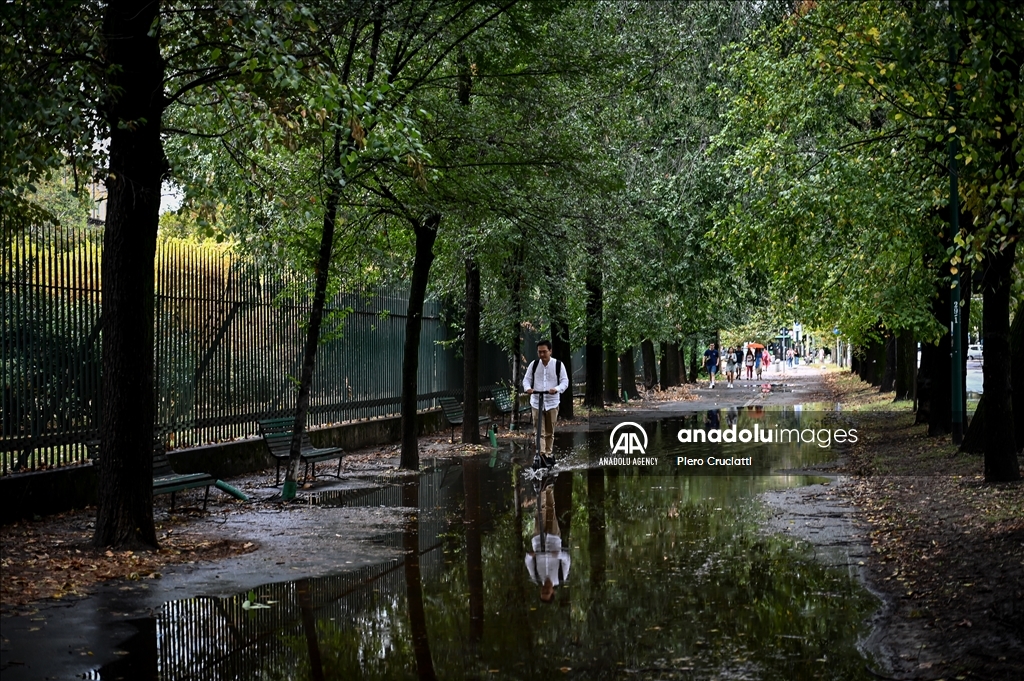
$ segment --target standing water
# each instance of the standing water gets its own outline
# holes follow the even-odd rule
[[[324,506],[394,506],[408,510],[404,526],[384,539],[400,557],[369,568],[266,585],[228,598],[195,598],[165,603],[155,615],[147,648],[151,677],[162,679],[632,679],[869,679],[857,642],[866,634],[865,618],[877,605],[849,573],[820,565],[794,540],[763,532],[764,511],[756,496],[763,491],[807,484],[811,477],[773,474],[833,458],[835,452],[812,444],[680,444],[678,431],[750,426],[755,413],[725,413],[646,421],[641,424],[650,439],[644,454],[658,460],[657,466],[595,465],[611,454],[610,425],[582,433],[560,433],[555,445],[560,464],[550,475],[535,477],[516,461],[531,454],[508,450],[439,465],[406,482],[360,493],[324,493],[311,500]],[[750,466],[709,468],[676,464],[678,460],[751,457]]]

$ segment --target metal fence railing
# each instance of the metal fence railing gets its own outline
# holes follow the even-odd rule
[[[256,419],[292,414],[309,304],[308,281],[276,262],[215,245],[163,239],[158,246],[156,261],[155,342],[157,427],[168,434],[170,447],[192,446],[256,435]],[[100,386],[102,226],[78,228],[40,227],[19,233],[2,243],[0,361],[4,370],[0,471],[35,470],[85,461],[84,441],[96,438],[102,397]],[[397,414],[400,408],[402,360],[407,304],[403,291],[376,291],[369,295],[339,294],[329,302],[326,335],[319,348],[310,401],[309,426],[316,427],[349,420]],[[432,407],[437,396],[462,392],[462,362],[450,347],[439,344],[447,338],[438,301],[428,301],[424,310],[419,366],[419,408]],[[482,346],[480,383],[483,389],[509,378],[509,359],[497,346]]]

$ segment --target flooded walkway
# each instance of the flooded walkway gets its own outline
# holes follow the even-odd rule
[[[738,445],[724,452],[731,459],[751,458],[751,465],[713,470],[676,464],[679,458],[723,458],[722,444],[681,445],[677,434],[683,427],[707,431],[765,423],[765,417],[807,423],[811,415],[750,409],[639,419],[651,439],[645,453],[659,462],[653,466],[596,466],[594,460],[610,455],[610,426],[556,436],[559,465],[550,475],[536,478],[516,462],[528,453],[505,449],[487,455],[440,463],[419,476],[383,486],[354,485],[310,496],[307,510],[320,529],[297,550],[295,562],[309,561],[314,546],[321,572],[288,580],[289,559],[275,565],[264,584],[227,595],[210,591],[216,575],[177,582],[181,598],[168,594],[173,578],[157,594],[109,589],[60,613],[50,610],[39,623],[55,635],[75,620],[97,631],[93,648],[53,666],[59,678],[128,679],[553,679],[869,679],[858,644],[868,633],[864,620],[877,606],[848,569],[822,564],[797,540],[764,531],[765,510],[756,497],[767,490],[798,487],[820,479],[797,473],[836,454],[817,445]],[[367,525],[367,555],[354,563],[330,520],[345,515]],[[40,678],[45,665],[5,665],[4,678]]]

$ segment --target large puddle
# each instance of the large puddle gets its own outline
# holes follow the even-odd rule
[[[766,534],[758,524],[764,513],[755,497],[762,491],[806,484],[811,478],[772,472],[798,469],[836,455],[814,445],[737,445],[727,455],[761,452],[749,468],[709,471],[662,463],[654,468],[590,466],[600,447],[609,448],[607,430],[590,433],[561,433],[555,443],[563,470],[542,480],[529,479],[508,450],[434,467],[415,479],[367,492],[326,492],[311,499],[322,506],[396,506],[410,509],[404,528],[384,538],[403,557],[361,570],[263,586],[229,598],[197,598],[168,602],[144,624],[116,668],[98,670],[97,676],[172,679],[598,679],[870,679],[857,643],[867,632],[864,618],[878,605],[848,572],[824,567],[791,539]],[[765,414],[724,412],[646,423],[652,439],[646,451],[673,462],[679,454],[703,458],[722,453],[723,444],[681,445],[675,436],[680,427],[744,426]]]

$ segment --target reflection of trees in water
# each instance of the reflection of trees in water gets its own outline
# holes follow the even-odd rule
[[[205,613],[189,619],[183,609],[160,633],[161,660],[168,646],[187,652],[200,667],[161,662],[161,677],[317,679],[316,654],[325,679],[487,678],[491,668],[506,678],[546,678],[563,666],[586,678],[613,678],[622,668],[671,670],[693,667],[691,675],[798,679],[855,677],[864,665],[854,646],[862,618],[874,605],[847,575],[821,567],[786,539],[761,535],[749,499],[756,484],[747,480],[651,478],[628,471],[594,470],[560,473],[553,486],[560,526],[573,560],[572,576],[557,594],[555,607],[542,604],[523,564],[526,536],[533,531],[535,494],[530,484],[514,495],[509,470],[493,469],[468,458],[447,477],[447,496],[428,492],[428,479],[401,486],[401,505],[421,509],[393,538],[402,559],[349,574],[259,588],[259,596],[281,601],[270,610],[241,612],[237,599],[195,599],[185,602]],[[729,485],[746,500],[729,505]],[[639,679],[657,676],[654,671],[634,674]],[[212,625],[227,619],[233,628]]]
[[[403,506],[417,509],[416,513],[410,517],[403,532],[404,564],[407,604],[417,675],[423,681],[428,681],[436,678],[429,644],[420,567],[419,532],[419,477],[414,477],[412,481],[403,485]]]
[[[466,535],[466,564],[469,593],[469,639],[473,647],[474,657],[477,646],[484,636],[484,586],[481,526],[480,470],[481,460],[475,457],[465,459],[463,463],[463,478],[465,498],[464,524]]]

